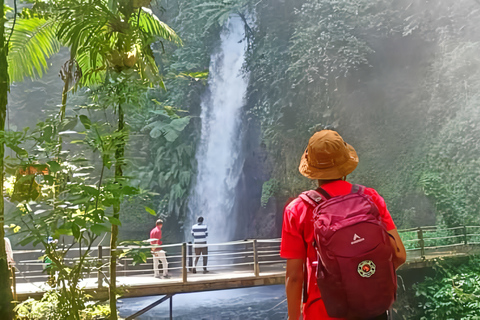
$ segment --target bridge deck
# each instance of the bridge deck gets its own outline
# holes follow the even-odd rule
[[[122,297],[135,297],[153,295],[169,294],[204,291],[228,289],[268,285],[283,284],[285,274],[284,263],[277,266],[270,266],[256,277],[253,271],[237,267],[230,270],[213,270],[206,274],[201,273],[193,274],[189,273],[187,282],[183,282],[182,275],[174,272],[169,279],[162,279],[154,278],[153,274],[117,277],[117,286],[123,290]],[[30,297],[35,298],[41,298],[44,292],[51,288],[44,282],[29,282],[25,283],[17,283],[17,298],[20,302]],[[96,299],[106,299],[108,295],[107,287],[98,288],[98,282],[96,278],[87,278],[81,282],[80,286],[84,288],[90,294]]]

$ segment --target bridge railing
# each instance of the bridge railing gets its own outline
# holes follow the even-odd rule
[[[244,275],[250,273],[254,276],[260,276],[262,272],[270,272],[276,265],[286,263],[279,257],[279,249],[280,239],[248,239],[246,240],[208,244],[208,256],[207,270],[212,273],[230,270],[234,273],[240,273]],[[172,278],[179,278],[185,282],[190,280],[195,259],[194,246],[190,243],[162,245],[162,250],[165,250],[168,264],[168,271]],[[40,259],[45,253],[41,250],[14,250],[14,258],[16,262],[18,283],[33,282],[45,282],[48,276],[44,270],[49,265]],[[100,246],[89,249],[83,274],[84,279],[95,279],[99,288],[107,283],[103,280],[109,278],[109,270],[108,265],[110,258],[110,248],[105,246]],[[153,260],[151,256],[146,258],[146,262],[135,264],[134,258],[127,255],[117,259],[117,276],[137,276],[154,277]],[[64,258],[65,263],[72,266],[78,262],[80,253],[85,254],[87,248],[72,248]],[[154,246],[130,246],[117,248],[118,252],[122,253],[130,249],[148,251]],[[197,266],[198,274],[203,272],[203,257],[200,257]],[[159,266],[162,275],[162,267],[161,262]]]
[[[421,227],[399,230],[400,235],[407,251],[407,255],[410,259],[419,258],[424,259],[429,255],[438,255],[447,252],[454,251],[461,253],[469,249],[472,245],[476,245],[480,244],[480,226],[463,226],[448,228],[437,226],[425,226]]]
[[[269,272],[278,272],[279,266],[285,267],[285,260],[279,256],[280,239],[248,239],[222,243],[208,244],[208,261],[207,268],[211,273],[230,271],[234,273],[243,272],[243,274],[250,273],[254,276],[260,276]],[[425,259],[430,256],[439,255],[455,251],[461,253],[469,249],[474,245],[480,245],[480,226],[462,226],[451,228],[445,228],[432,226],[398,230],[407,251],[408,260]],[[185,282],[196,279],[192,272],[192,267],[195,260],[195,253],[192,244],[188,243],[162,245],[162,249],[166,251],[169,272],[173,278],[178,278]],[[14,258],[17,263],[17,282],[45,282],[49,276],[43,271],[47,264],[38,259],[45,253],[41,250],[14,250]],[[109,278],[109,272],[108,265],[110,257],[110,248],[99,246],[90,250],[87,259],[87,264],[83,274],[85,279],[95,279],[99,287],[106,285],[104,279]],[[138,276],[153,277],[153,257],[148,257],[144,263],[134,264],[134,259],[128,255],[118,259],[117,270],[117,276]],[[79,253],[85,253],[86,248],[72,248],[65,257],[65,263],[72,265],[78,263]],[[122,252],[129,249],[142,249],[148,252],[151,247],[147,246],[138,247],[130,246],[117,248]],[[197,267],[198,274],[203,271],[203,258],[200,257]]]

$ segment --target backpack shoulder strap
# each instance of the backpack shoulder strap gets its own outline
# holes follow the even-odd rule
[[[331,195],[324,189],[320,187],[317,190],[316,188],[316,192],[320,193],[323,197],[327,200],[331,198]]]
[[[299,197],[303,200],[308,203],[312,206],[315,207],[322,201],[330,199],[331,197],[324,189],[320,188],[316,189],[318,190],[309,190],[302,193],[301,193]]]
[[[356,184],[352,184],[351,193],[354,193],[363,194],[364,192],[365,187],[361,185]]]
[[[316,208],[319,203],[323,201],[331,198],[331,196],[323,189],[319,187],[317,190],[310,190],[300,193],[299,197],[310,205],[311,207]],[[307,292],[308,284],[308,273],[304,272],[303,295],[303,301],[305,304],[308,300],[308,290]],[[305,249],[308,253],[308,245],[304,238]]]
[[[308,191],[306,191],[300,194],[299,196],[302,200],[310,205],[310,206],[315,207],[316,207],[318,203],[317,203],[315,199],[316,199],[315,195],[313,195],[311,194],[312,190]],[[321,200],[321,197],[320,198]]]
[[[315,207],[317,205],[323,200],[327,200],[331,198],[331,195],[324,189],[320,187],[318,188],[319,189],[306,191],[301,194],[300,195],[301,200],[302,199],[311,205]],[[356,184],[352,184],[351,190],[350,193],[353,194],[364,194],[365,187],[361,185]]]

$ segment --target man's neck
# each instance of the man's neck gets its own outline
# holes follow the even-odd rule
[[[321,187],[321,186],[335,181],[344,180],[342,179],[333,179],[331,180],[317,180],[318,182],[318,186]]]

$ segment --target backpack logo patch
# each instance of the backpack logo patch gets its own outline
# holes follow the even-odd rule
[[[375,275],[376,267],[372,260],[366,260],[359,263],[357,270],[360,276],[367,278],[371,277],[374,273]]]
[[[354,234],[353,241],[351,243],[352,245],[360,242],[364,241],[365,239],[361,237],[356,234]]]

